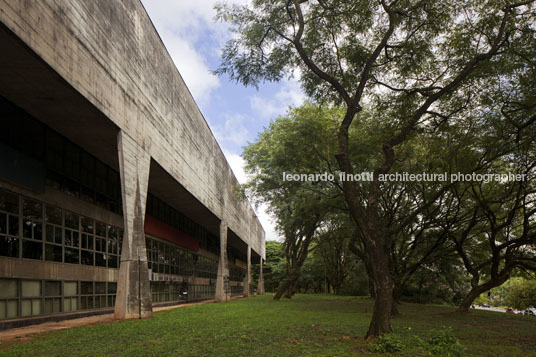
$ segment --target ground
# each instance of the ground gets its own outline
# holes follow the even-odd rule
[[[153,319],[112,322],[43,333],[21,343],[3,342],[0,346],[0,356],[56,355],[61,356],[116,355],[239,356],[324,356],[381,355],[370,345],[379,343],[364,340],[372,309],[372,300],[363,298],[316,295],[299,295],[291,300],[273,301],[270,294],[222,303],[217,303],[189,306],[155,313]],[[434,328],[444,331],[450,327],[462,346],[464,356],[536,356],[536,318],[484,311],[474,311],[465,315],[454,313],[455,307],[432,305],[404,304],[400,307],[402,316],[392,321],[396,338],[394,342],[402,344],[402,351],[392,355],[435,355],[423,345],[419,345],[419,341],[429,341]]]

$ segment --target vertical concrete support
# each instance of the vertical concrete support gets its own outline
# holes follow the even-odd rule
[[[120,131],[118,135],[118,148],[122,197],[124,226],[124,231],[116,300],[114,313],[116,318],[123,319],[143,317],[150,317],[152,313],[152,304],[148,273],[148,269],[144,230],[144,221],[150,165],[150,155],[124,132]]]
[[[265,291],[264,286],[263,267],[263,260],[264,259],[260,258],[260,263],[259,276],[257,290],[257,294],[264,294]]]
[[[216,284],[216,288],[215,299],[218,301],[226,301],[230,299],[231,295],[229,284],[229,270],[227,252],[227,225],[224,221],[220,221],[220,255],[218,268],[218,272]]]
[[[246,275],[244,283],[244,296],[250,296],[251,294],[251,290],[250,288],[252,279],[251,278],[251,248],[248,244],[247,251],[247,262]]]

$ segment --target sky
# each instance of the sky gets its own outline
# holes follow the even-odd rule
[[[226,78],[213,75],[209,72],[218,68],[222,49],[226,42],[232,35],[227,24],[214,22],[216,0],[141,0],[161,38],[215,136],[239,182],[243,183],[248,179],[243,169],[244,161],[241,157],[242,152],[247,143],[255,140],[260,132],[276,117],[285,113],[289,106],[297,106],[304,102],[305,97],[298,83],[289,79],[278,83],[261,84],[258,90],[254,88],[246,88]],[[266,206],[254,207],[266,233],[266,240],[281,240],[274,227],[273,219],[266,213]],[[226,2],[245,4],[247,0],[230,0]]]

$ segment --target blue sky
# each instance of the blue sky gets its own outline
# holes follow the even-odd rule
[[[259,86],[259,90],[231,82],[227,78],[214,76],[209,71],[218,68],[221,51],[225,43],[232,35],[227,25],[213,22],[215,12],[213,8],[217,1],[213,0],[141,0],[171,56],[213,132],[237,178],[241,183],[246,180],[241,155],[243,147],[256,138],[259,132],[269,125],[270,120],[285,112],[289,106],[296,106],[302,103],[305,98],[297,82],[289,80],[274,84],[270,83]],[[274,229],[272,221],[265,211],[265,207],[258,207],[257,214],[266,232],[266,240],[280,239]],[[226,1],[244,4],[247,0]]]

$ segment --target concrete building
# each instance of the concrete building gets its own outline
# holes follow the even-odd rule
[[[118,319],[151,316],[152,306],[209,298],[227,300],[232,295],[251,294],[255,286],[251,276],[251,264],[261,264],[265,258],[264,232],[249,203],[236,195],[237,181],[216,141],[139,0],[114,0],[24,1],[0,0],[0,205],[0,328],[40,321],[44,318],[65,318],[114,310]],[[261,272],[257,292],[263,292]]]

